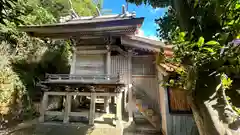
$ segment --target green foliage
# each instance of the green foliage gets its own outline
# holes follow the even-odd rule
[[[71,4],[70,6],[69,0],[38,0],[41,6],[43,7],[51,13],[55,18],[59,19],[59,17],[64,16],[66,16],[70,14]],[[78,15],[83,16],[88,16],[95,15],[97,14],[96,5],[91,1],[93,0],[71,0],[73,8],[78,14]],[[99,7],[100,5],[101,7],[101,3],[97,3]]]
[[[1,7],[0,5],[0,22],[1,24],[5,24],[5,21],[9,20],[10,21],[15,22],[17,24],[21,23],[21,20],[17,17],[24,14],[25,10],[25,5],[22,4],[22,1],[18,0],[1,0],[0,3]]]
[[[161,18],[155,20],[156,24],[157,24],[161,27],[158,29],[157,28],[158,35],[161,39],[168,40],[166,41],[171,42],[173,40],[171,34],[172,36],[174,32],[175,34],[175,30],[179,27],[179,21],[177,20],[176,13],[171,7],[168,11],[168,12],[165,13],[163,17],[159,17]]]
[[[170,0],[126,0],[127,2],[134,3],[137,5],[145,4],[149,4],[154,7],[165,7],[171,4],[173,2]]]
[[[180,18],[175,14],[166,14],[164,17],[160,18],[158,23],[160,27],[159,33],[160,37],[162,34],[164,38],[174,45],[174,55],[175,57],[167,60],[165,60],[182,64],[185,67],[186,75],[181,75],[177,78],[175,78],[174,83],[179,82],[185,82],[184,86],[191,82],[191,90],[202,90],[196,87],[204,87],[200,85],[195,86],[197,80],[198,81],[204,82],[204,80],[198,80],[202,72],[209,72],[209,77],[214,76],[221,74],[225,74],[230,78],[221,77],[221,85],[218,86],[217,89],[230,89],[232,82],[231,78],[239,75],[240,71],[240,45],[239,40],[235,40],[238,38],[240,31],[240,9],[239,7],[240,1],[236,0],[228,0],[220,1],[222,0],[196,1],[193,0],[184,5],[192,8],[189,12],[192,18],[184,19],[185,23],[190,25],[186,29],[182,29],[183,26],[179,23]],[[194,77],[189,80],[188,75],[191,74],[189,71],[194,71],[193,75]],[[237,106],[234,110],[238,111]]]
[[[226,89],[230,89],[230,88],[232,84],[232,80],[229,78],[224,74],[222,74],[221,77],[221,83],[223,88]]]
[[[33,25],[55,23],[62,16],[69,15],[70,11],[69,5],[66,0],[56,0],[52,1],[36,0],[2,0],[0,4],[2,4],[0,15],[0,38],[1,42],[0,47],[0,106],[5,105],[12,109],[6,114],[1,114],[5,119],[5,115],[11,115],[10,120],[15,120],[16,117],[24,118],[29,115],[33,115],[32,105],[32,101],[35,94],[40,91],[36,88],[36,84],[41,80],[43,80],[46,73],[69,73],[69,62],[71,55],[71,42],[63,40],[54,40],[34,38],[30,37],[25,33],[18,31],[17,27],[19,24],[26,25],[24,24]],[[95,6],[90,0],[81,0],[83,1],[72,0],[75,10],[81,15],[92,15],[96,13]],[[0,119],[1,123],[6,120]],[[98,7],[102,5],[98,3]]]
[[[0,77],[0,103],[3,104],[3,103],[6,104],[12,103],[18,98],[12,95],[15,92],[22,92],[17,95],[20,96],[24,93],[24,86],[21,82],[20,78],[18,76],[13,70],[11,66],[11,57],[9,53],[8,53],[9,51],[7,47],[8,45],[4,42],[2,42],[0,46]]]

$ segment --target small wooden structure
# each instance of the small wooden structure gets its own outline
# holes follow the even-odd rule
[[[116,102],[116,112],[117,127],[122,127],[121,122],[123,116],[123,112],[127,112],[129,122],[133,122],[136,116],[135,114],[136,108],[147,121],[157,130],[162,130],[167,134],[166,120],[165,89],[158,83],[163,81],[164,71],[157,70],[156,56],[160,49],[165,47],[162,42],[147,38],[136,34],[142,23],[145,18],[136,18],[135,13],[128,13],[123,7],[123,13],[115,15],[108,15],[93,17],[83,17],[73,18],[66,22],[48,25],[34,26],[22,26],[20,29],[35,37],[59,39],[71,39],[74,43],[74,51],[71,63],[71,69],[69,74],[48,74],[46,80],[40,83],[48,90],[44,92],[42,103],[41,116],[40,120],[44,121],[45,115],[59,115],[64,116],[63,122],[68,124],[70,116],[80,116],[87,115],[80,112],[75,112],[71,110],[71,102],[74,96],[90,97],[90,104],[88,112],[89,124],[93,125],[96,114],[96,107],[97,97],[103,98],[105,113],[110,113],[110,105],[114,106]],[[48,99],[51,95],[65,96],[66,98],[64,111],[46,111]],[[110,100],[112,104],[109,104]]]
[[[84,116],[87,114],[84,112],[72,112],[71,109],[71,102],[73,98],[73,96],[88,96],[91,98],[90,103],[90,108],[89,113],[87,117],[89,118],[89,125],[93,125],[94,124],[96,99],[97,96],[106,97],[116,97],[117,100],[116,105],[116,117],[117,123],[116,121],[116,126],[120,128],[121,126],[122,115],[121,112],[121,105],[122,93],[124,84],[120,83],[119,81],[119,77],[117,76],[105,75],[98,75],[94,76],[88,75],[74,75],[68,74],[70,75],[64,74],[48,74],[46,80],[40,83],[44,84],[49,87],[63,86],[67,86],[68,87],[64,90],[66,91],[50,91],[45,91],[44,94],[42,101],[41,114],[40,121],[44,123],[44,119],[45,115],[55,115],[53,116],[59,115],[64,116],[63,121],[63,123],[68,123],[69,121],[69,117],[72,116]],[[65,96],[66,98],[64,111],[63,112],[59,111],[47,111],[48,100],[48,96],[52,96],[50,95],[57,96]],[[87,88],[88,86],[88,90],[83,91],[77,90],[75,89],[80,87],[83,88],[83,87]],[[103,90],[101,90],[99,86],[101,86]],[[107,88],[110,91],[106,91]]]
[[[198,130],[190,110],[191,110],[187,102],[187,90],[182,90],[178,88],[172,88],[164,87],[162,86],[163,82],[160,82],[159,86],[160,102],[161,109],[162,123],[162,130],[163,134],[170,135],[198,135]],[[157,67],[159,80],[168,80],[171,74],[177,70],[175,69],[179,68],[179,66],[171,63],[166,62],[162,60]],[[165,57],[163,59],[167,57],[173,57],[173,53],[172,46],[168,45],[164,48],[164,53]]]

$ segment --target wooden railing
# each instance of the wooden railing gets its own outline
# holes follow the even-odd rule
[[[46,74],[46,79],[49,80],[75,80],[84,81],[88,80],[89,82],[89,80],[96,81],[100,80],[105,81],[103,80],[107,81],[116,82],[120,82],[121,78],[121,75],[117,74],[119,75],[87,75],[71,74]]]

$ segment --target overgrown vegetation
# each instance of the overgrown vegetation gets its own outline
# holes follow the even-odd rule
[[[240,104],[239,102],[233,102],[235,98],[239,98],[240,96],[238,92],[239,85],[237,86],[239,82],[240,62],[240,1],[238,0],[167,0],[163,2],[156,0],[132,0],[130,1],[140,5],[143,2],[150,4],[154,7],[165,7],[166,5],[170,6],[168,12],[163,17],[156,19],[156,23],[161,27],[158,31],[161,38],[166,40],[169,43],[174,45],[174,58],[166,59],[165,61],[183,65],[184,71],[175,80],[171,80],[172,86],[177,81],[182,83],[178,85],[184,87],[184,89],[191,90],[195,105],[196,105],[200,108],[198,112],[205,122],[210,119],[204,119],[206,111],[201,111],[201,109],[206,102],[210,103],[213,100],[218,99],[216,105],[212,106],[218,113],[219,117],[220,121],[231,125],[236,123],[240,118],[239,108]],[[200,131],[201,134],[218,134],[211,132],[209,129],[204,131]],[[239,124],[237,127],[233,128],[229,125],[230,130],[234,130],[239,128]],[[228,128],[221,134],[229,134]],[[220,125],[215,125],[216,130],[222,128]],[[206,128],[214,125],[200,125]]]
[[[67,0],[4,0],[0,2],[1,5],[0,10],[0,63],[0,100],[1,126],[4,127],[4,125],[12,121],[20,120],[33,116],[34,112],[32,104],[33,98],[39,91],[35,88],[38,81],[42,80],[46,73],[69,73],[69,60],[71,57],[71,41],[42,39],[29,37],[26,33],[20,32],[18,31],[17,26],[22,25],[34,25],[54,23],[59,21],[60,18],[71,14],[71,7]],[[81,0],[83,1],[72,0],[74,5],[73,8],[79,15],[93,15],[97,13],[95,5],[99,3],[94,3],[89,0]]]

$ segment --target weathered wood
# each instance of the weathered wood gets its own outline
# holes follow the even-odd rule
[[[88,117],[90,112],[88,111],[89,112],[84,111],[82,112],[70,112],[70,114],[68,115],[73,116],[79,116]]]
[[[53,92],[43,92],[46,93],[49,95],[53,95],[62,96],[66,96],[67,94],[73,96],[73,95],[82,96],[89,96],[92,94],[89,92],[57,92],[51,91]]]
[[[57,111],[47,111],[46,110],[45,115],[57,116],[61,115],[59,116],[62,116],[65,114],[63,112]]]
[[[168,122],[167,120],[168,124],[167,122],[168,130],[167,135],[198,135],[198,130],[196,125],[195,124],[193,117],[190,115],[179,115],[167,114],[167,118]]]
[[[159,74],[158,76],[158,80],[162,82],[159,85],[159,89],[158,87],[159,93],[159,103],[160,107],[159,107],[161,114],[161,123],[162,133],[165,135],[167,135],[168,128],[167,127],[167,117],[168,111],[166,107],[168,106],[167,99],[166,100],[167,93],[165,89],[164,89],[162,85],[163,81],[163,75],[160,71],[158,74]]]
[[[71,111],[71,103],[72,95],[67,94],[66,97],[65,107],[64,112],[64,118],[63,123],[68,123],[69,121],[69,115]]]
[[[78,51],[75,53],[80,54],[103,54],[107,53],[107,50],[85,50],[83,51]]]
[[[108,76],[110,76],[111,72],[111,46],[109,45],[107,45],[107,49],[108,53],[107,51],[106,62],[106,71]],[[110,113],[109,102],[110,97],[104,97],[104,110],[108,115]],[[110,78],[107,78],[107,80],[110,80]]]
[[[45,93],[44,94],[41,105],[40,114],[39,120],[40,122],[44,122],[45,118],[45,112],[47,108],[48,102],[48,95],[49,94]]]
[[[74,74],[75,73],[76,63],[76,52],[74,52],[72,58],[71,66],[70,73],[70,74]]]
[[[91,81],[96,80],[107,80],[118,81],[119,79],[119,78],[118,74],[113,74],[107,73],[109,74],[95,75],[86,75],[82,74],[84,75],[74,74],[46,74],[47,81],[48,80],[93,80]]]
[[[131,89],[132,83],[132,50],[128,50],[128,73],[129,71],[128,76],[128,103],[131,107],[133,103],[132,96],[132,87]],[[128,112],[129,118],[129,122],[132,122],[133,120],[133,108],[129,108]]]
[[[82,96],[91,96],[91,92],[55,92],[51,91],[53,92],[43,92],[49,95],[55,95],[62,96],[66,96],[67,94],[73,96],[73,95]],[[108,96],[106,97],[116,96],[117,94],[118,93],[108,92],[102,92],[100,93],[96,92],[96,94],[95,92],[96,96]]]
[[[90,111],[89,116],[89,125],[94,125],[95,113],[95,107],[96,93],[94,92],[92,92],[91,95]]]
[[[117,106],[116,109],[116,128],[120,128],[121,130],[122,126],[122,93],[119,93],[117,97],[116,96],[117,100],[116,98],[117,101],[116,106]]]
[[[109,105],[109,101],[110,97],[106,96],[108,97],[104,97],[104,111],[108,114],[110,113],[110,109],[109,111],[110,108]]]

